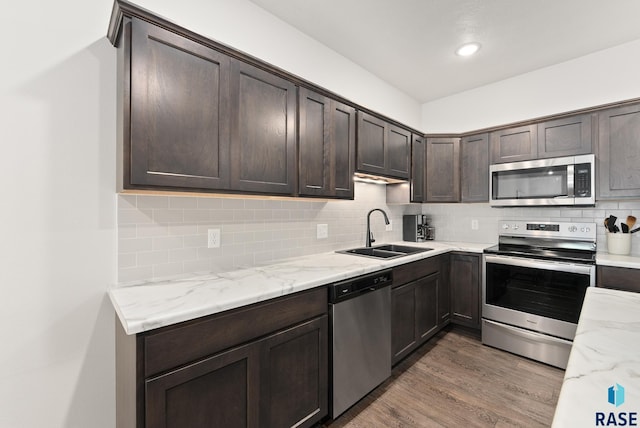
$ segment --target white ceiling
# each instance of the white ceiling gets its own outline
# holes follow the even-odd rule
[[[250,0],[257,5],[371,72],[383,80],[423,103],[565,61],[640,38],[640,0]],[[453,53],[460,44],[470,41],[480,42],[483,46],[477,55],[467,58],[458,57]]]

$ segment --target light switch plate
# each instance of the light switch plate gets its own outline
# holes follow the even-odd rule
[[[317,239],[324,239],[328,238],[328,224],[317,224]]]

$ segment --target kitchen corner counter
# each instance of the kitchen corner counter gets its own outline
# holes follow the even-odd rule
[[[108,294],[124,329],[127,334],[134,334],[271,299],[365,274],[453,251],[480,253],[492,244],[429,241],[424,243],[402,242],[398,244],[430,248],[434,250],[389,260],[371,258],[330,252],[284,260],[274,264],[226,272],[212,272],[181,276],[170,279],[138,282],[119,285],[110,289]]]
[[[607,252],[598,252],[596,255],[596,264],[604,266],[618,267],[640,269],[640,257],[631,255],[620,255],[610,254]]]
[[[610,412],[614,412],[616,418],[620,412],[640,412],[640,309],[640,293],[636,293],[600,288],[591,287],[587,291],[553,421],[553,428],[597,426],[596,422],[597,412],[603,413],[605,422],[601,426],[606,425]],[[616,388],[617,399],[623,401],[617,406],[608,402],[610,387]],[[620,387],[625,388],[622,394]]]

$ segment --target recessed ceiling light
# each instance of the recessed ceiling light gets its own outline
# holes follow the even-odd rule
[[[474,54],[479,50],[481,46],[480,44],[476,42],[471,42],[473,43],[467,43],[461,46],[456,50],[456,54],[459,56],[469,56]]]

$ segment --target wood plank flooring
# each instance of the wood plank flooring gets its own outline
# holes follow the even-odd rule
[[[330,428],[422,427],[550,427],[564,374],[562,370],[482,345],[478,333],[455,327],[444,330],[394,368],[391,378],[337,419],[326,426]]]

